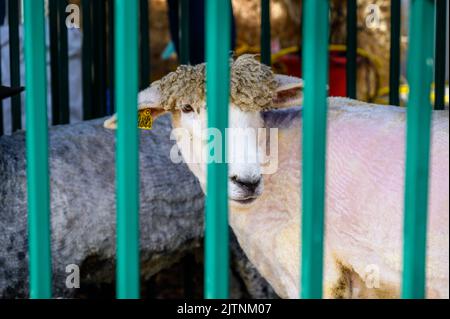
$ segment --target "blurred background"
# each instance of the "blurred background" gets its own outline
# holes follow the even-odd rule
[[[113,39],[112,35],[114,6],[112,0],[46,0],[48,26],[47,31],[49,94],[49,118],[53,124],[61,124],[99,117],[113,113],[114,108],[112,89],[113,81]],[[181,1],[189,6],[189,34],[191,63],[203,62],[204,12],[204,0],[146,0],[141,2],[141,88],[175,69],[181,61],[177,54],[182,5]],[[358,52],[356,62],[357,99],[384,104],[389,103],[389,70],[391,23],[391,0],[357,0],[357,18],[356,31]],[[301,57],[299,45],[301,41],[302,0],[270,0],[270,9],[272,66],[279,73],[301,76]],[[21,0],[0,0],[1,84],[15,86],[24,86],[23,45]],[[330,96],[346,96],[346,80],[347,0],[331,0],[330,59]],[[261,20],[261,0],[232,0],[233,12],[233,46],[235,55],[260,52]],[[0,116],[0,134],[8,134],[24,126],[23,95],[15,98],[3,101]],[[407,88],[405,80],[405,68],[407,44],[409,0],[401,0],[400,54],[400,104],[404,106],[407,96]],[[448,106],[448,71],[445,67],[446,101]],[[63,29],[65,19],[69,19],[73,24]],[[446,59],[448,66],[448,37],[446,37]]]

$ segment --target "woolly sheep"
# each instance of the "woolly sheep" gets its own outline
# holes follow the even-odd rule
[[[330,98],[328,121],[324,288],[326,298],[398,298],[400,293],[402,262],[403,204],[405,153],[405,112],[402,108],[374,105],[343,98]],[[229,163],[230,223],[248,257],[281,297],[295,298],[299,295],[301,183],[301,137],[302,115],[301,108],[290,106],[301,105],[302,80],[273,74],[268,67],[262,65],[249,55],[239,58],[231,64],[230,128],[278,128],[278,170],[272,174],[262,174],[264,164],[257,163]],[[427,264],[427,297],[449,298],[449,156],[448,111],[434,111],[433,115],[430,182]],[[192,140],[203,146],[193,151],[194,158],[204,158],[206,141],[203,131],[192,129],[197,122],[206,128],[205,83],[205,66],[183,66],[139,94],[139,110],[149,110],[154,117],[166,112],[171,112],[174,129],[184,129]],[[205,192],[206,166],[202,161],[187,161],[188,166],[197,177]],[[261,143],[256,147],[237,139],[229,143],[239,152],[261,155]],[[178,147],[183,157],[190,158],[192,149],[177,138]],[[105,127],[116,128],[117,120],[115,116],[105,121]]]

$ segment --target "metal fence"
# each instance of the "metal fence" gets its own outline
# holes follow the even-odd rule
[[[148,0],[135,0],[96,1],[82,0],[84,38],[83,43],[83,94],[85,119],[111,114],[116,109],[120,119],[117,134],[117,298],[139,298],[139,226],[138,222],[139,184],[137,110],[128,106],[137,104],[138,88],[148,86],[150,71],[149,54],[148,17]],[[436,109],[443,108],[445,87],[446,0],[411,0],[408,64],[408,77],[410,92],[407,110],[407,143],[404,233],[403,298],[425,298],[425,269],[428,179],[431,112],[430,92],[434,70],[436,94]],[[329,0],[303,0],[303,33],[302,42],[304,90],[303,149],[303,191],[301,270],[301,298],[322,298],[324,213],[329,21]],[[26,130],[29,230],[30,298],[51,298],[51,275],[49,179],[47,140],[47,116],[44,0],[24,0],[26,91]],[[205,244],[205,298],[227,298],[229,293],[228,284],[228,231],[227,164],[208,163]],[[208,125],[223,132],[228,125],[230,22],[231,6],[229,1],[208,0],[206,12],[206,33]],[[54,124],[68,123],[67,36],[64,21],[65,0],[50,0],[51,75],[52,81]],[[400,13],[400,1],[392,1],[391,22],[390,103],[399,105]],[[356,0],[348,0],[348,28],[347,48],[348,96],[356,97],[356,55],[357,47]],[[9,12],[12,85],[20,85],[18,75],[18,0],[9,0]],[[262,37],[261,41],[262,61],[270,65],[270,1],[262,0]],[[181,0],[181,21],[180,60],[184,63],[189,61],[189,31],[188,0]],[[12,115],[14,130],[20,129],[20,98],[15,98]],[[142,59],[139,73],[139,51]]]

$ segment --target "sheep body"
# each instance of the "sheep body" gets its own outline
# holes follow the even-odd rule
[[[398,298],[400,294],[402,263],[404,171],[405,163],[405,110],[397,107],[378,106],[341,98],[330,98],[329,105],[326,199],[324,290],[326,298]],[[279,127],[279,168],[276,174],[264,176],[265,191],[252,207],[232,207],[230,211],[230,223],[248,257],[281,297],[296,298],[299,294],[300,255],[301,169],[301,129],[302,123],[301,108],[285,110],[275,110],[264,114],[266,127]],[[449,199],[449,140],[448,111],[433,113],[430,183],[427,265],[427,296],[431,298],[449,298]]]
[[[337,298],[395,298],[400,296],[402,249],[406,118],[404,108],[374,105],[343,98],[330,98],[329,105],[327,156],[325,261],[324,279],[325,296]],[[275,173],[261,176],[261,163],[229,163],[230,223],[241,245],[251,261],[282,297],[295,298],[299,295],[300,254],[301,171],[302,156],[301,149],[302,111],[297,109],[262,111],[301,104],[302,80],[276,75],[251,57],[247,56],[233,62],[231,70],[231,101],[229,106],[230,128],[237,128],[278,128],[278,169]],[[427,297],[449,298],[448,254],[449,250],[449,150],[448,111],[433,112],[432,140],[431,145],[429,216],[427,262]],[[203,146],[194,151],[194,157],[201,159],[207,152],[203,136],[192,129],[197,120],[201,127],[207,127],[204,96],[191,89],[181,90],[180,86],[196,85],[204,90],[204,66],[180,68],[178,74],[171,74],[140,94],[139,108],[148,108],[156,116],[164,110],[171,110],[173,127],[185,131],[189,140],[195,140]],[[204,190],[206,183],[206,165],[189,162],[191,147],[177,140],[179,149]],[[185,103],[189,98],[196,103],[197,114],[179,112],[179,103]],[[231,142],[244,154],[254,152],[255,148],[239,140]],[[114,128],[117,123],[115,117],[105,122],[105,127]],[[236,98],[236,92],[245,92],[245,98]],[[248,191],[248,184],[255,185],[253,193]],[[248,183],[235,183],[237,176]]]
[[[49,159],[50,175],[52,255],[52,292],[54,298],[84,298],[91,296],[110,298],[114,292],[114,281],[116,238],[115,132],[102,128],[103,118],[69,125],[61,125],[49,127]],[[157,120],[152,131],[140,131],[140,241],[142,297],[154,297],[153,293],[145,289],[147,280],[152,276],[180,261],[185,255],[202,251],[204,210],[204,197],[198,182],[185,165],[174,164],[167,155],[175,142],[170,140],[171,125],[170,118],[166,116]],[[19,131],[10,136],[0,136],[0,298],[29,298],[28,267],[27,194],[25,132]],[[230,289],[233,298],[247,293],[253,298],[265,298],[274,296],[273,291],[252,266],[233,237],[230,243],[232,272],[237,280],[232,281]],[[66,267],[72,264],[78,265],[80,269],[80,290],[66,286],[66,279],[71,273],[66,272]],[[162,294],[168,294],[165,288]]]

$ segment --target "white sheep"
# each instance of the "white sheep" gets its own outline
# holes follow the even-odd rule
[[[330,98],[328,122],[324,287],[325,298],[398,298],[400,294],[402,265],[403,206],[405,154],[405,110],[397,107],[372,105],[344,98]],[[302,83],[300,79],[272,74],[269,68],[260,64],[251,56],[242,56],[232,63],[230,104],[229,108],[230,128],[278,128],[278,170],[272,174],[262,175],[264,165],[258,163],[229,163],[229,175],[230,223],[248,257],[281,297],[295,298],[299,295],[301,183],[301,138],[302,114],[300,106]],[[427,296],[431,298],[449,298],[449,135],[448,111],[433,112],[432,140],[430,168],[429,220],[427,244]],[[206,145],[203,131],[194,130],[195,123],[200,122],[202,127],[206,127],[204,64],[196,67],[184,66],[155,83],[139,95],[139,109],[150,111],[154,117],[170,111],[174,128],[184,129],[193,141]],[[201,161],[187,161],[188,166],[198,178],[205,191],[206,165]],[[262,146],[254,147],[238,139],[231,142],[237,152],[260,155]],[[191,152],[185,143],[177,142],[183,156],[189,159]],[[105,121],[105,127],[116,128],[116,116]],[[204,148],[193,151],[195,158],[205,158]],[[284,110],[275,109],[292,107]]]

